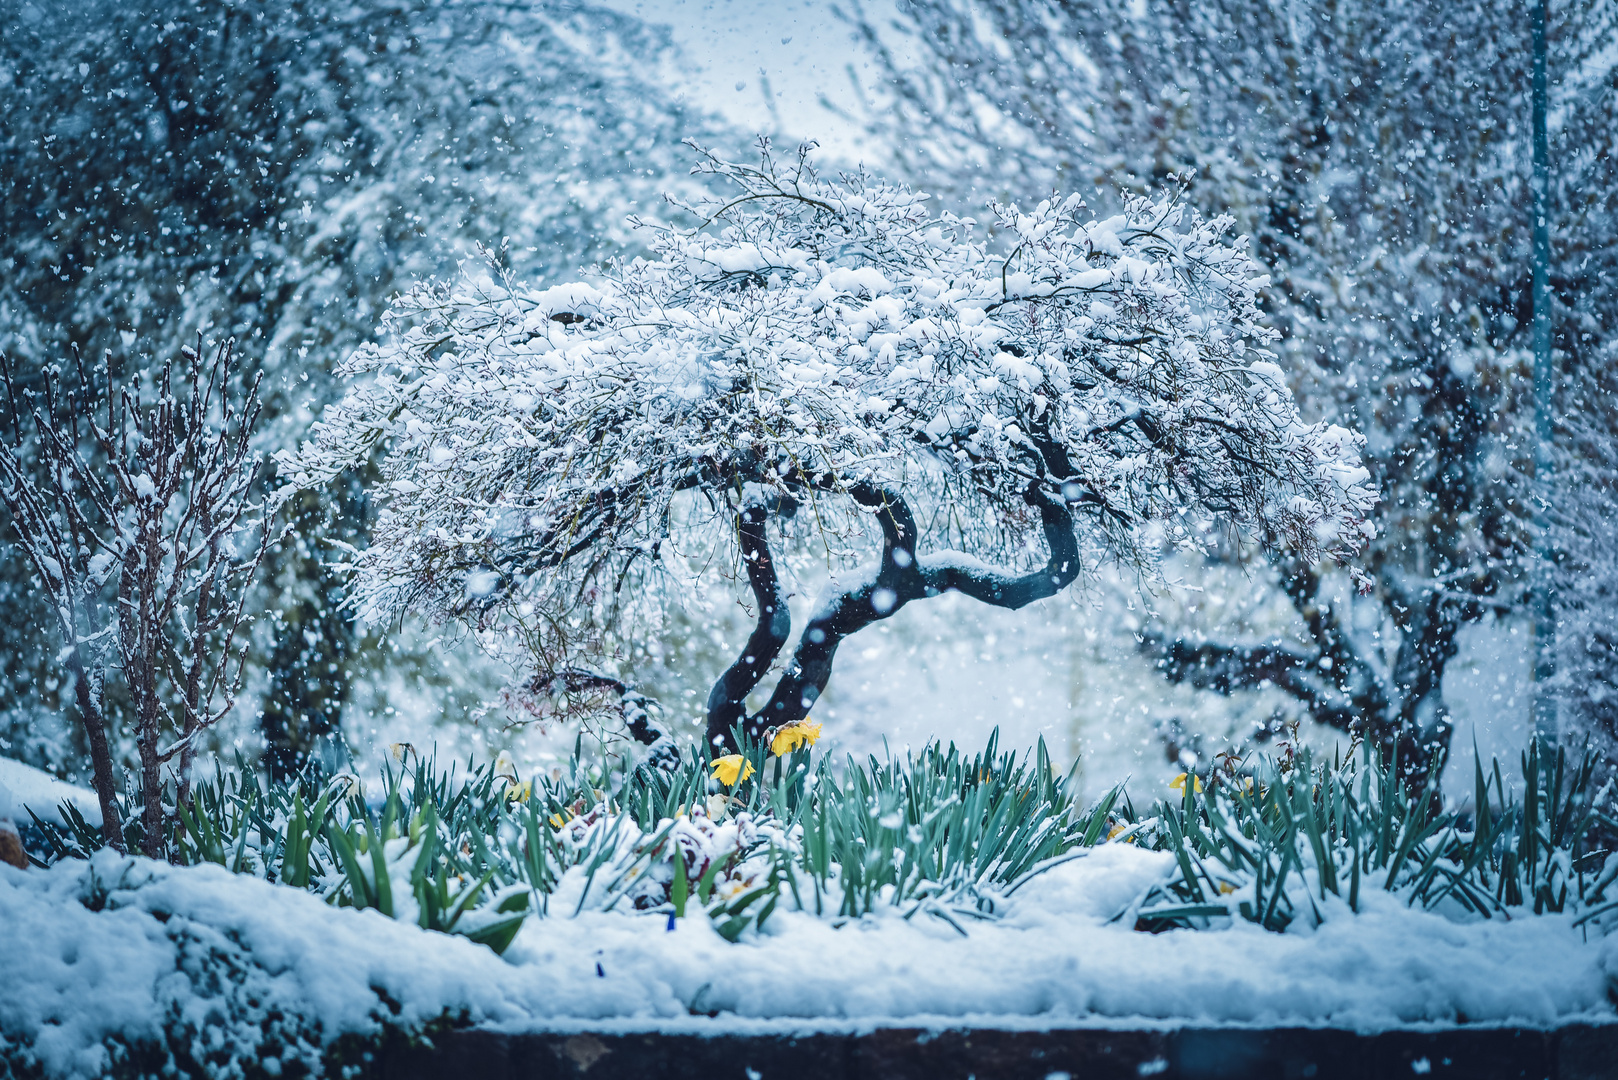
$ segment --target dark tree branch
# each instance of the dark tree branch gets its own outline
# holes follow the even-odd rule
[[[1375,743],[1385,760],[1397,759],[1401,774],[1413,791],[1425,785],[1434,753],[1447,748],[1451,726],[1442,696],[1442,677],[1447,663],[1456,653],[1456,633],[1465,614],[1442,591],[1428,590],[1409,606],[1411,611],[1395,661],[1390,688],[1353,646],[1334,608],[1322,603],[1318,595],[1321,578],[1318,569],[1293,558],[1277,559],[1289,597],[1305,621],[1323,656],[1331,660],[1334,679],[1344,691],[1349,709],[1313,707],[1315,718],[1331,723],[1335,713],[1349,712],[1351,729]]]
[[[922,558],[921,565],[928,596],[953,589],[991,605],[1015,610],[1035,601],[1053,596],[1075,580],[1080,570],[1080,557],[1071,514],[1066,505],[1036,486],[1030,486],[1025,497],[1040,510],[1043,530],[1050,554],[1047,565],[1030,573],[1018,574],[970,561],[953,552],[936,553]]]
[[[1193,644],[1183,639],[1168,640],[1149,634],[1146,638],[1147,647],[1161,652],[1160,667],[1169,680],[1228,695],[1238,690],[1272,685],[1293,695],[1313,709],[1320,695],[1301,678],[1313,660],[1310,656],[1281,646],[1263,644],[1239,645],[1212,643]]]
[[[541,676],[530,682],[528,689],[535,693],[585,693],[598,690],[606,690],[618,695],[624,727],[636,741],[654,750],[654,757],[663,760],[677,760],[677,752],[667,731],[651,718],[650,709],[659,707],[655,700],[637,691],[629,684],[612,676],[585,669],[567,668],[547,677]]]
[[[917,529],[912,512],[899,496],[869,484],[855,484],[848,492],[859,504],[877,509],[876,517],[884,537],[881,562],[875,576],[831,600],[811,617],[792,659],[764,709],[746,722],[749,735],[759,736],[769,728],[805,718],[828,683],[835,652],[844,638],[891,614],[911,600],[927,595],[915,552]]]
[[[1371,729],[1374,735],[1381,718],[1388,716],[1390,703],[1385,681],[1354,644],[1335,606],[1322,602],[1319,595],[1322,579],[1319,567],[1292,556],[1276,555],[1272,560],[1280,571],[1284,588],[1295,609],[1299,612],[1319,650],[1316,666],[1322,657],[1330,661],[1331,679],[1349,699],[1359,724],[1346,726],[1334,720],[1323,721],[1347,730]]]
[[[1419,790],[1426,782],[1435,751],[1446,748],[1451,727],[1441,694],[1442,673],[1456,651],[1456,633],[1466,613],[1440,590],[1431,590],[1411,605],[1390,685],[1356,648],[1336,608],[1320,600],[1320,569],[1287,555],[1272,556],[1290,601],[1303,619],[1318,650],[1311,654],[1275,645],[1195,644],[1148,634],[1142,648],[1160,655],[1159,665],[1168,679],[1225,694],[1271,685],[1299,699],[1316,722],[1362,736],[1374,744],[1386,760],[1398,760],[1400,773],[1412,790]]]

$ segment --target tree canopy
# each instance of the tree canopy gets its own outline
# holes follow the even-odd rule
[[[357,603],[374,616],[409,608],[489,626],[508,619],[543,658],[564,655],[569,617],[642,580],[702,530],[731,534],[759,606],[759,628],[709,700],[709,735],[722,740],[739,721],[756,733],[803,717],[825,686],[838,642],[911,601],[952,589],[1007,608],[1052,595],[1107,557],[1150,566],[1148,536],[1195,544],[1198,523],[1217,515],[1311,558],[1355,553],[1370,535],[1374,492],[1359,461],[1361,438],[1341,426],[1301,421],[1256,306],[1266,280],[1226,218],[1205,219],[1183,202],[1181,189],[1125,200],[1124,212],[1101,220],[1076,196],[990,210],[998,238],[991,244],[970,219],[928,212],[925,196],[866,174],[820,177],[804,149],[783,163],[765,146],[756,166],[705,154],[697,170],[719,183],[711,195],[677,205],[696,225],[640,224],[655,255],[616,263],[601,280],[532,291],[495,275],[416,288],[392,307],[381,342],[361,348],[341,369],[356,383],[280,470],[300,486],[325,482],[383,449],[380,507],[370,546],[353,558]],[[822,601],[765,709],[748,717],[743,703],[789,639],[790,619],[769,549],[767,522],[812,522],[798,534],[851,539],[873,522],[883,536],[880,561]]]

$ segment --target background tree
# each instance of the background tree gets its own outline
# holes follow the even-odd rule
[[[1374,499],[1349,430],[1300,422],[1258,314],[1259,270],[1225,219],[1205,220],[1170,194],[1126,200],[1122,215],[1095,220],[1078,197],[991,210],[1005,241],[991,250],[962,218],[930,215],[916,194],[861,174],[825,181],[805,157],[778,164],[766,146],[757,167],[706,154],[699,168],[729,188],[684,206],[701,225],[647,228],[656,259],[616,263],[604,280],[532,292],[497,277],[414,290],[386,316],[384,342],[360,349],[342,370],[358,382],[297,455],[282,455],[282,474],[318,486],[383,452],[373,542],[353,560],[357,602],[375,617],[408,608],[471,622],[492,648],[508,642],[534,656],[542,678],[580,651],[602,653],[642,631],[658,590],[678,592],[684,562],[703,553],[703,536],[725,536],[752,592],[756,628],[707,698],[707,737],[722,745],[738,726],[753,735],[804,719],[825,687],[841,641],[911,602],[952,590],[1010,609],[1053,595],[1107,556],[1150,570],[1150,538],[1195,545],[1203,519],[1235,520],[1308,560],[1358,549]],[[796,539],[848,555],[867,528],[881,536],[877,563],[845,575],[817,605],[766,702],[754,711],[746,703],[790,640],[791,620],[775,549]]]
[[[895,98],[883,130],[907,171],[953,196],[979,189],[1030,200],[1059,187],[1117,184],[1135,190],[1174,170],[1196,169],[1190,195],[1200,207],[1230,211],[1275,276],[1264,302],[1295,388],[1311,413],[1351,416],[1369,435],[1368,463],[1385,498],[1366,566],[1376,576],[1376,614],[1368,619],[1322,568],[1279,545],[1268,545],[1274,582],[1294,606],[1304,645],[1147,635],[1168,676],[1228,693],[1266,685],[1286,690],[1319,723],[1366,733],[1416,769],[1451,733],[1442,681],[1462,624],[1517,609],[1524,598],[1529,394],[1528,27],[1519,9],[1487,3],[1301,4],[1256,0],[1090,2],[917,0],[894,25],[860,22]],[[1566,409],[1600,365],[1600,326],[1612,303],[1587,244],[1610,229],[1611,175],[1601,148],[1611,142],[1614,58],[1597,43],[1610,39],[1613,5],[1596,0],[1555,6],[1551,69],[1562,75],[1556,157],[1562,181],[1553,287],[1561,304],[1557,345]],[[923,58],[911,67],[887,44],[907,33]]]
[[[1553,6],[1554,23],[1562,42],[1556,63],[1578,60],[1578,67],[1552,67],[1559,81],[1553,199],[1551,282],[1557,298],[1557,344],[1563,375],[1554,497],[1548,509],[1549,548],[1557,557],[1558,675],[1562,724],[1571,733],[1589,735],[1611,747],[1618,743],[1618,547],[1618,446],[1618,221],[1618,68],[1603,51],[1618,34],[1618,5],[1581,3]]]
[[[531,279],[572,274],[626,239],[623,216],[665,187],[679,137],[712,130],[710,123],[646,84],[639,73],[668,56],[667,38],[632,18],[575,3],[497,4],[474,0],[374,4],[297,0],[269,5],[212,0],[184,4],[91,2],[68,9],[27,0],[0,0],[0,103],[6,196],[0,207],[0,337],[21,384],[38,388],[45,368],[72,344],[153,366],[199,330],[235,336],[250,367],[263,373],[266,416],[258,437],[267,448],[292,445],[331,395],[333,362],[370,336],[390,296],[420,277],[449,272],[481,242]],[[363,648],[341,607],[342,583],[325,570],[332,540],[353,542],[364,534],[366,506],[357,484],[290,508],[299,534],[271,552],[256,658],[270,763],[277,774],[300,767],[341,715],[353,671],[388,654]],[[0,595],[15,614],[0,627],[0,749],[38,764],[69,768],[76,757],[48,733],[58,695],[72,693],[39,641],[53,616],[32,597],[20,548],[0,550]],[[115,744],[125,710],[117,694],[109,702]]]

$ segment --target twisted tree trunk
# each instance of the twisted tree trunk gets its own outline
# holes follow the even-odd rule
[[[911,508],[894,493],[872,485],[858,483],[847,492],[861,505],[872,508],[884,536],[881,560],[875,575],[830,598],[812,615],[785,670],[764,708],[749,717],[744,698],[761,680],[790,634],[790,615],[771,561],[764,530],[767,514],[761,507],[750,507],[737,517],[743,558],[759,608],[757,625],[738,659],[719,679],[709,697],[707,738],[713,749],[735,750],[735,730],[760,739],[768,730],[806,718],[828,684],[837,648],[850,635],[892,615],[909,602],[955,590],[994,606],[1017,609],[1060,592],[1078,576],[1080,562],[1072,515],[1064,503],[1032,484],[1024,497],[1039,510],[1050,556],[1045,566],[1027,573],[986,566],[956,551],[917,554],[918,531]]]

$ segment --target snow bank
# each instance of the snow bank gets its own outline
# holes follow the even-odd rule
[[[970,926],[965,937],[943,922],[888,914],[842,925],[798,911],[776,913],[763,934],[729,945],[699,916],[669,929],[666,916],[611,913],[529,920],[504,959],[464,939],[431,933],[367,912],[333,909],[309,894],[207,866],[183,869],[103,852],[89,863],[65,861],[46,871],[0,869],[0,924],[7,936],[6,977],[0,984],[0,1052],[36,1062],[49,1075],[94,1074],[120,1056],[159,1046],[182,1065],[268,1057],[315,1062],[340,1033],[375,1034],[387,1023],[413,1029],[441,1017],[511,1030],[786,1025],[794,1028],[973,1022],[1019,1026],[1133,1022],[1327,1024],[1369,1031],[1416,1023],[1490,1022],[1547,1025],[1574,1018],[1612,1019],[1607,987],[1618,974],[1618,943],[1588,940],[1562,916],[1456,923],[1369,889],[1360,916],[1336,907],[1313,933],[1272,934],[1242,922],[1226,930],[1142,934],[1106,920],[1170,872],[1166,855],[1113,844],[1048,872],[1017,893],[1003,920]]]
[[[94,1075],[116,1060],[155,1046],[179,1057],[181,1073],[229,1060],[295,1056],[312,1065],[337,1034],[378,1032],[385,1021],[414,1028],[448,1011],[490,1020],[513,1020],[523,1015],[506,1002],[500,984],[511,971],[489,950],[366,912],[332,909],[312,894],[229,873],[215,865],[181,868],[102,851],[88,862],[64,860],[48,871],[0,869],[0,924],[7,937],[5,979],[0,984],[0,1056],[35,1059],[48,1075]]]
[[[7,816],[6,792],[11,796],[10,814],[19,825],[29,823],[28,810],[32,810],[42,820],[61,827],[60,804],[65,801],[74,805],[89,824],[98,826],[102,823],[98,800],[93,792],[57,779],[48,773],[12,759],[0,757],[0,816]]]

